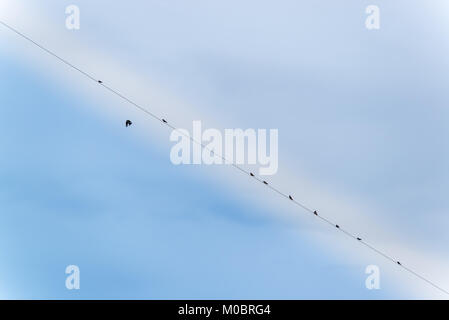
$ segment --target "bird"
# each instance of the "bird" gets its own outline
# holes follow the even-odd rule
[[[269,184],[265,181],[262,182],[266,185],[267,185]]]
[[[100,80],[98,80],[98,83],[100,84],[104,83]]]
[[[290,194],[289,196],[289,199],[292,200],[293,200],[293,198]]]
[[[398,265],[402,265],[401,264],[398,260],[397,263]]]
[[[357,240],[361,241],[362,239],[358,237],[357,236]]]
[[[163,124],[164,123],[168,123],[167,122],[165,119],[162,119]]]
[[[317,216],[318,216],[318,215],[317,211],[312,212]]]
[[[132,121],[128,120],[126,120],[125,125],[127,127],[131,126],[132,125]]]
[[[340,226],[338,225],[336,225],[336,228],[340,228]]]
[[[250,176],[253,177],[254,177],[254,175],[251,171],[250,173]]]

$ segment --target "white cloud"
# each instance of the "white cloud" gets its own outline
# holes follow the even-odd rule
[[[124,67],[122,62],[114,57],[114,53],[91,47],[74,38],[67,37],[66,29],[52,28],[47,22],[45,15],[37,4],[18,5],[16,1],[2,0],[0,17],[31,37],[43,43],[62,56],[83,69],[93,73],[112,87],[118,89],[142,105],[151,106],[151,110],[157,114],[168,118],[180,127],[187,127],[193,118],[192,114],[203,114],[202,121],[219,127],[220,119],[232,117],[222,110],[200,110],[176,97],[174,93],[159,86],[147,76]],[[399,226],[386,227],[382,222],[374,221],[376,205],[368,206],[356,198],[342,194],[336,195],[299,174],[292,175],[294,164],[286,168],[273,179],[273,183],[285,190],[292,190],[309,204],[320,203],[322,212],[328,217],[332,217],[350,230],[356,230],[365,235],[367,241],[379,248],[387,250],[390,255],[398,257],[407,265],[445,287],[449,287],[449,275],[445,273],[449,268],[449,262],[438,257],[438,253],[431,253],[424,248],[413,250],[414,244],[409,242],[410,238],[400,234]],[[375,259],[396,283],[396,289],[403,292],[406,297],[433,298],[445,298],[434,289],[390,263],[375,255],[337,233],[329,233],[329,227],[308,218],[306,212],[299,210],[273,193],[272,197],[268,197],[266,188],[254,188],[253,182],[237,174],[229,175],[229,168],[216,168],[212,181],[224,183],[235,191],[235,197],[242,201],[251,200],[255,206],[270,207],[271,211],[282,219],[309,226],[307,235],[319,243],[328,256],[335,255],[337,260],[357,262],[367,259]],[[99,110],[94,110],[107,117],[122,118],[131,114],[136,118],[142,118],[141,113],[88,80],[41,51],[37,47],[32,47],[22,39],[17,38],[9,49],[28,61],[29,65],[52,78],[55,83],[63,83],[68,88],[99,102]],[[168,143],[168,132],[159,129],[157,123],[148,118],[148,125],[138,133],[147,142],[149,136],[157,136],[161,144]],[[244,194],[246,188],[252,188],[256,191],[251,195]],[[237,186],[232,178],[241,179]],[[7,41],[11,42],[14,37],[10,36]],[[2,36],[7,32],[2,29]]]

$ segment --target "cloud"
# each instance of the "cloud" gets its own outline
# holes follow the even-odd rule
[[[96,78],[103,80],[109,86],[115,88],[141,105],[149,106],[152,112],[167,118],[179,127],[189,127],[196,114],[201,116],[202,121],[212,127],[220,127],[221,119],[232,119],[233,115],[227,114],[225,109],[205,108],[200,103],[193,105],[158,83],[149,76],[131,68],[119,58],[118,53],[92,46],[75,37],[69,36],[66,29],[53,27],[41,6],[36,4],[19,4],[15,1],[5,0],[1,4],[1,18],[50,48],[74,64],[89,72]],[[297,195],[311,207],[315,204],[320,204],[320,213],[345,226],[348,230],[360,232],[367,241],[377,247],[388,251],[390,255],[399,257],[408,266],[412,266],[418,273],[424,273],[443,286],[449,287],[449,275],[445,275],[449,267],[449,261],[441,258],[438,252],[430,252],[427,247],[415,248],[420,240],[401,234],[400,225],[392,225],[385,220],[377,221],[377,212],[384,209],[374,203],[366,204],[365,200],[343,192],[336,194],[334,188],[326,187],[322,181],[316,182],[300,169],[293,158],[284,162],[281,172],[272,179],[272,184]],[[255,186],[253,182],[237,173],[230,173],[231,168],[214,167],[204,171],[214,175],[209,177],[211,183],[222,184],[234,192],[235,199],[242,202],[250,201],[255,207],[267,209],[275,216],[284,221],[293,222],[292,228],[303,226],[301,235],[312,239],[318,243],[323,253],[345,263],[352,264],[369,259],[377,261],[396,284],[396,289],[406,296],[432,298],[439,298],[443,296],[420,280],[404,272],[382,258],[373,254],[334,230],[322,225],[275,194],[270,196],[266,188]],[[15,44],[8,49],[27,63],[30,67],[45,75],[45,79],[97,102],[98,110],[91,110],[102,116],[117,119],[128,117],[139,119],[143,118],[140,112],[74,71],[22,40],[9,35],[8,42]],[[169,144],[167,132],[159,128],[159,124],[149,118],[143,121],[145,125],[136,126],[139,136],[145,144],[158,138],[152,145],[161,148],[164,144]],[[246,192],[249,188],[255,191],[250,195]],[[2,35],[8,33],[2,29]]]

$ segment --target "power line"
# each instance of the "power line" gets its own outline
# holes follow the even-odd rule
[[[157,120],[166,126],[189,139],[194,143],[200,145],[203,149],[207,150],[223,160],[227,163],[231,163],[234,168],[263,184],[273,191],[310,213],[322,221],[337,229],[346,235],[352,238],[374,252],[382,256],[420,279],[424,281],[445,294],[449,295],[449,292],[420,274],[405,266],[399,261],[373,246],[354,234],[344,229],[337,224],[322,216],[315,210],[309,208],[303,204],[295,200],[292,195],[284,193],[277,188],[272,186],[266,181],[256,176],[251,172],[246,170],[240,166],[230,162],[222,155],[217,154],[201,142],[186,134],[172,125],[165,119],[158,116],[144,107],[136,103],[126,96],[114,89],[104,84],[102,80],[97,79],[88,73],[77,67],[53,52],[4,22],[0,21],[1,24],[15,33],[41,49],[73,69],[77,71],[86,77],[102,86],[113,94],[120,98],[151,117]]]

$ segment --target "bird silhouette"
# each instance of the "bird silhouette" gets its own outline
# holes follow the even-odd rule
[[[318,215],[317,211],[312,212],[317,216]]]
[[[125,125],[127,127],[131,126],[132,124],[133,123],[129,120],[126,120]]]
[[[292,200],[293,200],[293,198],[290,194],[289,196],[289,199]]]

